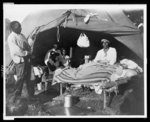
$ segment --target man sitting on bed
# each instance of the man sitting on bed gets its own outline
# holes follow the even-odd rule
[[[98,51],[94,60],[94,62],[99,62],[107,64],[111,64],[112,65],[116,63],[117,55],[116,49],[112,47],[109,47],[110,41],[106,39],[103,39],[101,40],[103,47],[104,48]]]

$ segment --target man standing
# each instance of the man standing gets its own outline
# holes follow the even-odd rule
[[[101,40],[103,47],[104,48],[98,51],[96,56],[94,60],[94,62],[99,62],[107,64],[109,64],[114,65],[112,64],[116,63],[117,57],[117,53],[115,48],[111,47],[109,47],[109,45],[110,41],[106,39],[103,39]]]
[[[31,50],[29,45],[25,37],[21,32],[22,28],[21,29],[21,25],[18,21],[14,21],[10,23],[10,27],[12,31],[8,38],[8,43],[10,51],[11,57],[15,65],[16,77],[17,75],[17,81],[15,86],[14,93],[15,97],[14,98],[14,103],[16,99],[16,98],[20,97],[22,92],[24,82],[25,82],[27,87],[28,93],[29,98],[33,98],[34,94],[34,90],[32,86],[31,85],[30,78],[31,70],[30,53],[31,55],[30,50]]]

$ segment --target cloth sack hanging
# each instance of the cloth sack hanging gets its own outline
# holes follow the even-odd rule
[[[87,25],[91,17],[97,15],[97,13],[90,13],[86,15],[84,19],[84,21]]]
[[[80,47],[81,47],[85,48],[90,46],[90,43],[88,37],[85,35],[87,34],[81,33],[77,41],[77,45]]]
[[[91,16],[89,13],[84,19],[84,22],[87,24],[88,23]]]

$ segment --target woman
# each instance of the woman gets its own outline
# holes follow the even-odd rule
[[[99,62],[107,64],[111,64],[111,65],[115,64],[117,57],[117,53],[115,48],[111,47],[109,47],[110,41],[106,39],[103,39],[101,40],[103,47],[104,48],[98,51],[96,56],[94,60],[94,62]]]

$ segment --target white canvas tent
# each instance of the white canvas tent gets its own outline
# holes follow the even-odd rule
[[[27,38],[31,35],[36,31],[40,35],[44,34],[45,32],[52,31],[53,36],[47,36],[46,38],[46,35],[40,36],[39,40],[37,35],[37,40],[42,42],[44,44],[44,40],[48,40],[42,49],[47,47],[45,45],[51,45],[56,42],[57,42],[58,38],[58,29],[61,28],[80,31],[86,31],[94,33],[101,33],[110,35],[116,39],[118,41],[127,47],[133,52],[141,59],[143,60],[143,41],[141,37],[139,29],[126,17],[122,10],[103,10],[73,9],[69,10],[59,9],[55,9],[51,10],[45,10],[38,12],[33,13],[29,15],[25,18],[21,24],[22,24],[22,32]],[[89,19],[87,23],[84,22],[85,17],[91,13],[94,15],[89,18]],[[61,37],[62,33],[59,33],[60,37],[59,38]],[[5,60],[8,62],[9,58]],[[51,44],[51,40],[53,40],[52,42]],[[49,47],[46,48],[50,48],[50,46]],[[71,39],[70,42],[71,44]],[[121,50],[124,51],[126,50]]]

